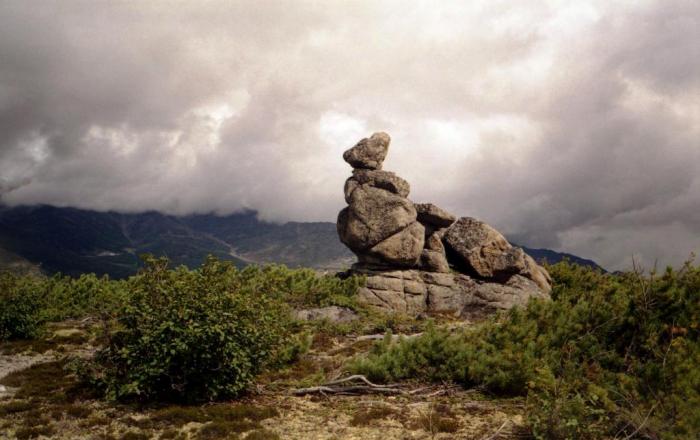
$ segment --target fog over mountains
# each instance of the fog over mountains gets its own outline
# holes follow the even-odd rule
[[[9,255],[13,254],[15,267],[26,268],[29,261],[47,273],[61,272],[72,275],[90,272],[118,277],[124,277],[133,274],[139,266],[139,254],[146,253],[168,256],[174,265],[198,266],[208,254],[232,261],[240,266],[252,263],[279,263],[295,267],[301,266],[334,271],[347,268],[355,261],[354,255],[339,241],[335,224],[328,222],[292,222],[277,224],[258,220],[254,211],[226,216],[196,215],[177,217],[153,211],[139,214],[126,214],[44,206],[0,208],[0,258],[0,268],[11,268]],[[567,257],[579,263],[595,266],[594,262],[548,250],[526,249],[533,257],[555,262]]]
[[[242,1],[170,2],[97,2],[73,0],[41,2],[6,0],[0,2],[0,200],[10,206],[44,204],[102,211],[139,212],[153,210],[174,215],[215,212],[224,215],[252,208],[266,221],[333,221],[343,204],[340,190],[349,169],[340,159],[341,152],[374,131],[387,131],[394,141],[386,166],[411,182],[413,202],[432,201],[456,215],[470,215],[492,224],[515,242],[587,255],[612,270],[629,268],[633,254],[648,266],[681,263],[700,246],[700,4],[695,0],[602,1],[383,1],[273,2]]]

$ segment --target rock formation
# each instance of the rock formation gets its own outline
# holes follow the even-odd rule
[[[354,168],[344,187],[345,199],[348,204],[338,215],[337,227],[340,240],[357,255],[358,261],[349,272],[367,277],[367,284],[357,292],[361,301],[386,311],[417,315],[423,313],[447,313],[466,319],[474,319],[497,310],[525,304],[530,297],[549,298],[551,280],[548,273],[520,248],[514,247],[497,231],[485,223],[470,217],[459,218],[431,203],[414,204],[409,198],[410,184],[392,172],[381,170],[388,151],[391,137],[385,133],[375,133],[369,138],[363,139],[343,154],[343,159]]]

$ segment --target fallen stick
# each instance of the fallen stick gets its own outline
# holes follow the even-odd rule
[[[394,388],[400,386],[397,384],[381,385],[372,383],[363,375],[351,375],[350,377],[335,380],[324,384],[327,386],[337,385],[357,380],[362,382],[371,387],[382,388]]]
[[[345,378],[336,379],[318,386],[296,389],[290,391],[292,395],[305,395],[309,394],[334,395],[384,394],[389,395],[421,396],[428,397],[434,397],[449,393],[458,388],[450,385],[436,385],[422,387],[410,390],[400,384],[389,384],[385,385],[373,383],[363,375],[352,375]]]
[[[375,334],[371,335],[364,335],[356,337],[354,341],[357,342],[365,341],[369,340],[373,341],[374,340],[383,340],[386,336],[386,334]],[[408,334],[391,334],[391,341],[396,341],[402,338],[409,339],[421,336],[424,333],[420,333]]]
[[[297,389],[292,391],[292,395],[321,394],[351,395],[364,394],[407,394],[408,392],[400,388],[398,384],[393,384],[385,385],[375,384],[370,381],[363,375],[353,375],[348,377],[331,381],[322,385],[313,387]]]
[[[321,386],[297,389],[292,392],[293,395],[320,394],[349,395],[372,394],[387,394],[392,395],[405,394],[404,390],[392,388],[379,388],[357,385],[359,386],[335,387]]]
[[[482,440],[493,440],[497,438],[504,427],[508,424],[509,420],[506,420],[493,434],[487,437],[482,438]]]

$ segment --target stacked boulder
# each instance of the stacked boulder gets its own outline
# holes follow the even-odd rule
[[[362,139],[342,156],[353,168],[353,175],[345,182],[344,193],[348,206],[339,213],[337,227],[340,240],[358,256],[358,263],[352,266],[351,273],[367,276],[367,284],[358,292],[361,301],[389,312],[398,312],[414,315],[429,312],[452,314],[466,319],[477,318],[494,311],[524,304],[531,297],[549,298],[551,281],[547,272],[519,248],[513,246],[497,231],[483,222],[467,217],[457,219],[450,213],[431,203],[414,204],[409,198],[410,184],[392,172],[381,170],[388,151],[391,137],[385,133],[375,133],[369,138]]]

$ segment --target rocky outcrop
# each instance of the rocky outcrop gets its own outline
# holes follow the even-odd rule
[[[422,223],[433,226],[437,228],[441,228],[448,227],[454,223],[456,219],[455,216],[431,203],[424,203],[420,204],[414,204],[417,212],[418,220]]]
[[[358,299],[362,302],[383,310],[415,316],[423,313],[434,314],[447,314],[463,319],[476,320],[500,310],[506,310],[516,306],[524,306],[530,298],[549,299],[549,293],[543,290],[533,281],[520,275],[513,276],[505,283],[490,282],[476,279],[464,274],[454,272],[444,273],[413,269],[401,270],[390,270],[361,263],[353,266],[352,272],[366,277],[366,284],[358,290]]]
[[[351,322],[358,319],[358,315],[352,310],[348,308],[336,306],[330,306],[326,307],[297,310],[293,314],[294,318],[303,321],[323,321],[323,320],[335,323],[344,323]]]
[[[464,217],[455,222],[446,232],[443,238],[445,244],[457,267],[461,267],[463,272],[479,278],[506,281],[516,274],[534,281],[542,290],[549,292],[551,285],[551,280],[548,273],[520,248],[514,247],[507,241],[503,235],[485,223],[469,217]]]
[[[353,168],[358,169],[380,170],[388,152],[390,138],[388,134],[380,132],[374,134],[369,138],[362,139],[353,147],[345,152],[343,156],[344,160],[350,164]]]
[[[350,203],[350,196],[354,190],[361,185],[365,185],[386,190],[401,197],[406,198],[410,192],[410,186],[408,182],[391,172],[379,170],[370,170],[358,169],[353,171],[353,176],[346,181],[345,188],[345,194],[346,202]]]
[[[432,203],[415,204],[409,200],[410,184],[392,172],[381,170],[391,138],[385,133],[375,133],[369,138],[363,139],[344,153],[343,158],[354,168],[352,176],[346,180],[344,191],[348,206],[339,213],[337,227],[340,240],[357,255],[359,261],[350,272],[367,276],[367,283],[359,292],[359,300],[383,310],[414,315],[422,313],[450,313],[466,319],[475,318],[494,311],[525,304],[529,298],[548,298],[552,283],[548,273],[521,249],[513,246],[495,229],[483,222],[469,217],[458,218]]]
[[[340,212],[338,220],[338,231],[342,242],[357,254],[364,252],[416,222],[416,211],[411,202],[406,199],[382,189],[361,184],[350,196],[349,207]]]

